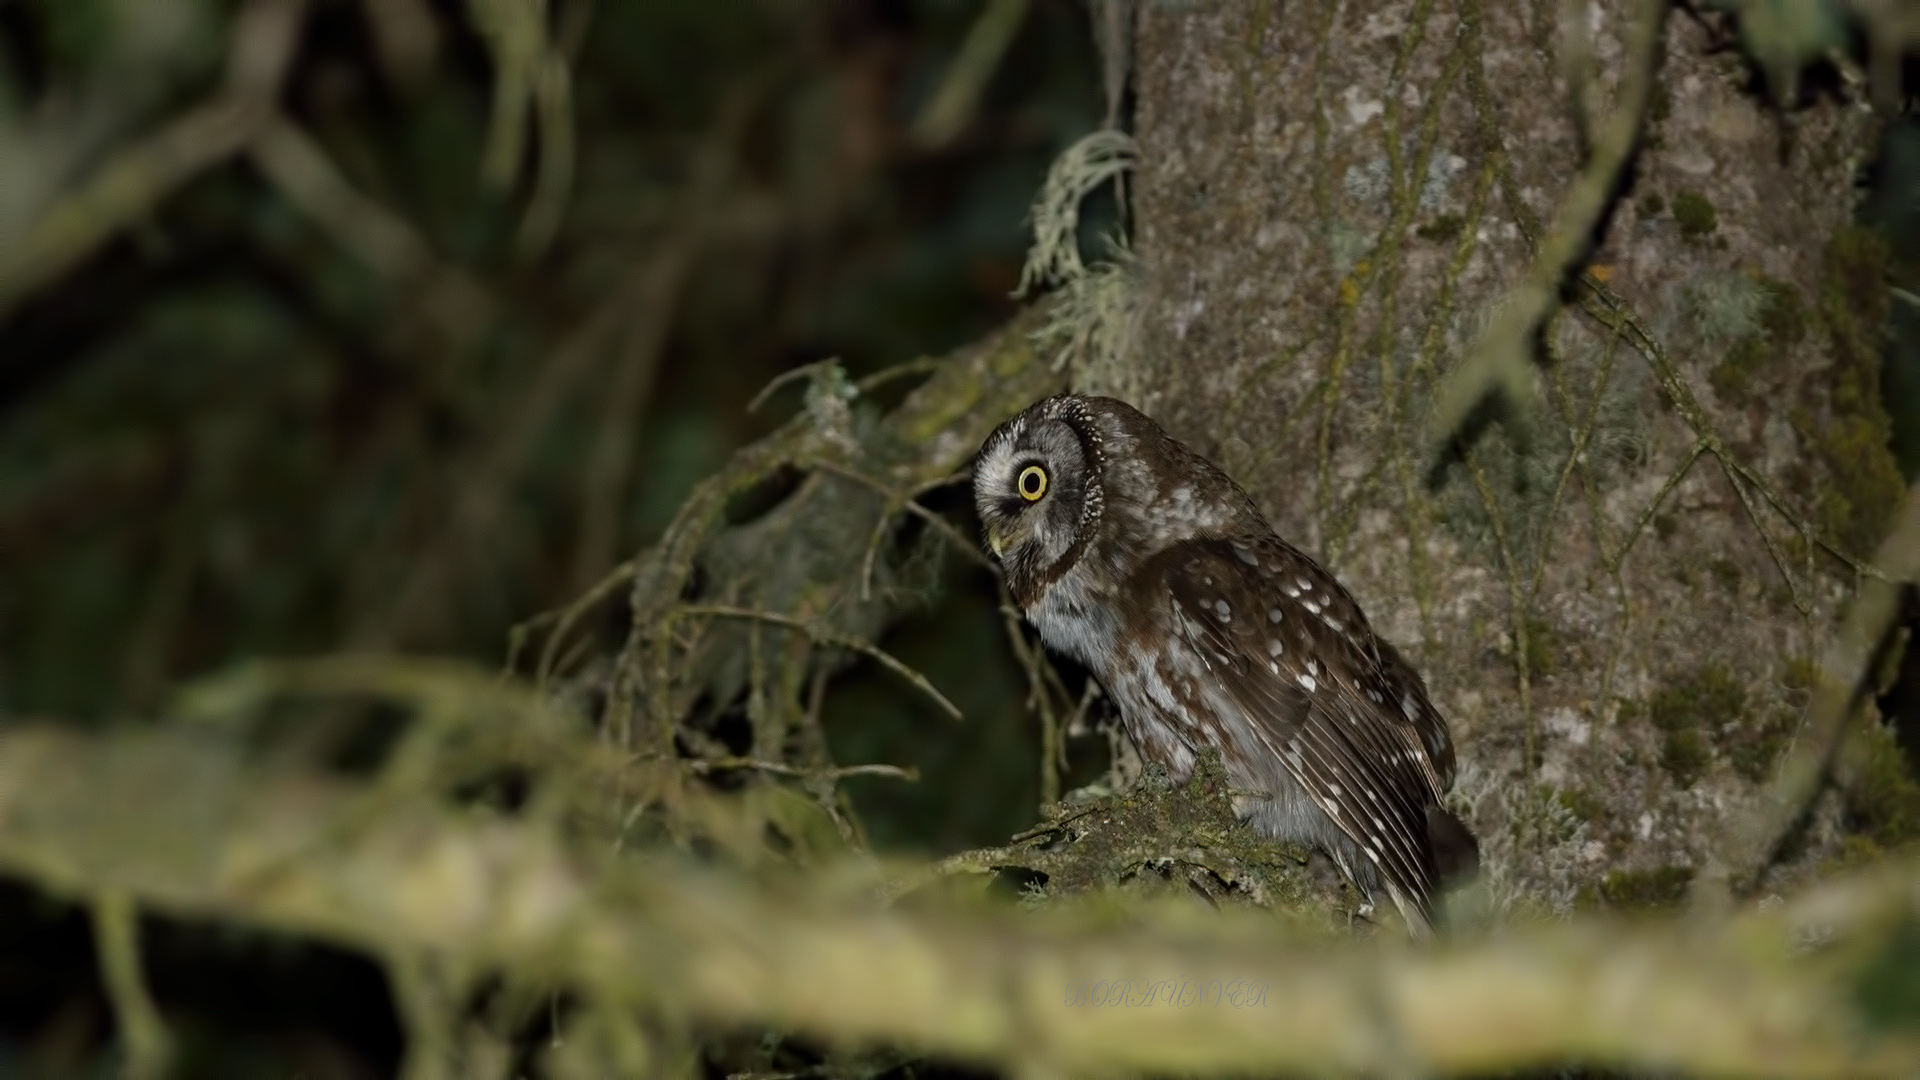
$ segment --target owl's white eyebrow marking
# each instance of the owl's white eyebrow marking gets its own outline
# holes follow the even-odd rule
[[[1283,614],[1280,608],[1276,607],[1271,609],[1268,614],[1269,622],[1277,624],[1283,620]]]

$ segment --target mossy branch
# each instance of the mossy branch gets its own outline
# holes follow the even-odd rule
[[[326,823],[354,799],[349,786],[308,774],[263,775],[216,745],[175,732],[117,731],[97,735],[32,726],[0,733],[0,866],[62,896],[93,897],[112,890],[165,914],[228,919],[317,938],[371,953],[578,990],[597,1007],[719,1025],[755,1025],[847,1042],[887,1043],[980,1063],[1079,1072],[1382,1071],[1397,1063],[1431,1071],[1490,1071],[1571,1061],[1720,1075],[1904,1075],[1920,1048],[1911,1030],[1875,1027],[1861,1014],[1858,995],[1920,903],[1920,866],[1901,860],[1827,886],[1783,908],[1710,928],[1684,922],[1539,926],[1426,951],[1370,943],[1300,946],[1270,920],[1223,920],[1209,932],[1147,916],[1116,937],[1075,918],[889,911],[837,888],[745,879],[662,857],[607,859],[527,822],[461,813],[416,801],[394,808],[381,829],[330,837]],[[295,849],[309,853],[264,880],[249,870]]]

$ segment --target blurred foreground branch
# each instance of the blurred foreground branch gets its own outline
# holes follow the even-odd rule
[[[1920,915],[1920,866],[1898,861],[1823,888],[1784,908],[1710,928],[1680,923],[1558,925],[1427,951],[1371,944],[1307,947],[1288,942],[1271,920],[1176,932],[1150,919],[1117,935],[1011,911],[991,917],[878,909],[865,891],[727,875],[664,857],[613,858],[531,820],[483,815],[417,799],[387,804],[378,828],[339,830],[364,789],[314,774],[251,768],[231,741],[203,732],[125,730],[97,735],[26,726],[0,734],[0,868],[74,899],[121,892],[148,909],[186,917],[231,919],[326,940],[384,957],[410,956],[450,973],[453,1003],[490,974],[575,993],[598,1009],[679,1017],[688,1022],[795,1030],[838,1041],[883,1042],[974,1061],[1082,1072],[1489,1070],[1572,1061],[1727,1075],[1905,1075],[1920,1050],[1913,1031],[1875,1030],[1858,1004]]]

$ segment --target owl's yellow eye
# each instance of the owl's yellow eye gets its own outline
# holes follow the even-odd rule
[[[1048,479],[1045,469],[1037,465],[1030,465],[1020,472],[1017,482],[1017,489],[1022,498],[1029,502],[1038,501],[1046,491]]]

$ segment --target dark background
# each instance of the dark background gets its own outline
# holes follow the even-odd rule
[[[357,192],[403,220],[460,284],[453,316],[440,314],[448,277],[383,277],[242,157],[203,171],[123,234],[0,315],[0,715],[100,724],[151,716],[181,682],[249,657],[390,648],[499,663],[512,624],[567,601],[660,532],[694,482],[791,412],[791,396],[753,413],[746,405],[768,380],[798,365],[836,356],[855,377],[974,340],[1014,313],[1028,207],[1056,153],[1100,124],[1106,108],[1087,10],[1076,0],[1033,0],[968,123],[931,145],[912,131],[983,5],[955,0],[784,2],[552,0],[552,32],[578,35],[570,67],[577,168],[556,235],[534,254],[515,245],[538,182],[536,150],[500,190],[481,180],[497,72],[465,4],[419,0],[432,40],[408,59],[383,49],[360,2],[312,4],[280,100]],[[952,559],[939,588],[885,643],[955,699],[970,723],[950,726],[898,681],[864,668],[835,683],[825,713],[836,760],[914,765],[920,783],[861,778],[850,785],[876,847],[936,854],[997,842],[1031,821],[1038,796],[1036,732],[987,579]],[[218,927],[149,920],[145,945],[154,992],[181,1046],[183,1075],[340,1077],[390,1075],[401,1047],[384,978],[371,962],[318,946]],[[0,0],[0,154],[18,171],[40,162],[63,189],[219,88],[231,3],[188,4],[173,37],[148,34],[116,0]],[[0,1074],[112,1075],[117,1060],[84,912],[0,882]],[[1897,282],[1920,294],[1920,123],[1902,122],[1864,175],[1863,216],[1894,243]],[[528,405],[581,326],[632,304],[622,286],[679,243],[687,253],[661,303],[658,355],[638,357],[625,328],[564,382],[544,414]],[[1884,384],[1903,470],[1920,469],[1920,297],[1895,302]],[[1920,736],[1920,674],[1890,692],[1886,708]],[[1075,778],[1098,775],[1104,751],[1089,739],[1074,744]],[[933,502],[971,529],[963,492]],[[1083,223],[1089,239],[1114,221],[1108,204]],[[610,611],[602,641],[616,640],[622,612]]]

